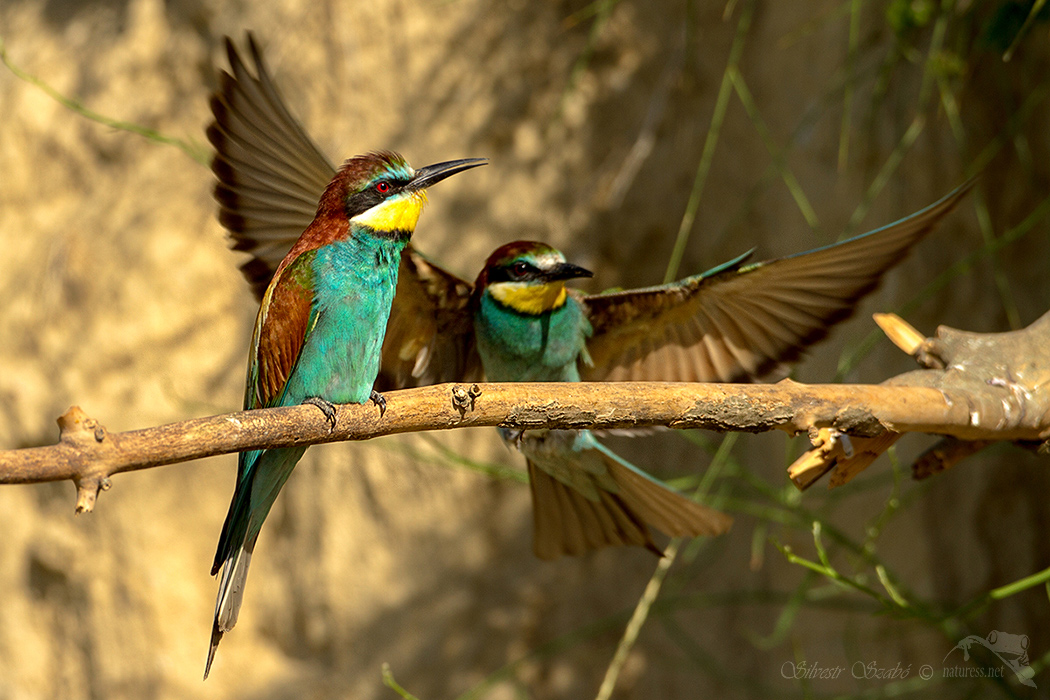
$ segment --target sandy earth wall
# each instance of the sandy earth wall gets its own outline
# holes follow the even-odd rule
[[[531,556],[528,488],[438,464],[436,443],[478,460],[521,465],[488,430],[312,448],[284,490],[261,537],[239,626],[224,640],[209,682],[201,682],[216,583],[207,572],[230,494],[236,459],[229,456],[118,477],[93,514],[74,518],[70,484],[0,487],[0,698],[394,698],[379,680],[381,663],[422,700],[455,696],[537,649],[479,697],[577,698],[594,695],[630,611],[655,566],[646,551],[603,551],[583,559],[543,563]],[[9,1],[0,4],[0,34],[12,62],[99,113],[202,144],[224,36],[255,30],[288,103],[334,160],[377,147],[399,149],[415,164],[468,156],[488,156],[492,165],[435,189],[415,237],[418,246],[469,279],[494,245],[519,238],[544,238],[598,273],[589,290],[660,282],[700,159],[744,1],[725,19],[722,4],[620,1],[592,36],[591,6],[578,2],[219,3],[209,0]],[[74,402],[116,431],[239,408],[254,305],[214,215],[210,171],[179,150],[86,120],[0,68],[0,240],[6,252],[0,283],[0,447],[47,444],[57,437],[54,419]],[[830,242],[838,236],[915,117],[924,56],[890,70],[884,94],[878,91],[879,68],[895,41],[877,3],[862,15],[847,167],[838,166],[849,26],[832,3],[757,2],[739,68],[769,132],[820,221],[814,232],[771,165],[771,154],[740,100],[732,96],[680,272],[692,274],[754,246],[767,258]],[[658,621],[647,626],[625,669],[617,698],[757,697],[763,688],[797,689],[780,671],[800,651],[826,665],[864,660],[934,663],[953,642],[882,617],[806,610],[789,635],[768,646],[754,642],[777,625],[780,604],[685,604],[672,615],[722,671],[696,664]],[[1045,463],[1017,450],[999,449],[924,485],[916,503],[881,536],[879,553],[919,595],[958,602],[1048,566]],[[1018,116],[1048,74],[1045,28],[1008,66],[990,52],[975,52],[958,105],[968,141],[960,147],[948,112],[935,97],[919,136],[860,224],[863,230],[918,210],[961,181],[976,156],[1015,120],[978,191],[995,236],[1018,224],[1046,197],[1049,168],[1045,102]],[[907,316],[925,332],[942,323],[974,330],[1001,330],[1036,319],[1050,304],[1046,223],[929,296]],[[780,531],[743,512],[732,532],[679,570],[673,594],[698,597],[743,589],[790,591],[805,575],[768,544],[767,535],[810,549],[804,530]],[[833,379],[840,355],[871,332],[870,312],[894,308],[983,241],[972,203],[917,250],[857,316],[812,353],[797,375],[808,382]],[[994,606],[975,626],[1030,635],[1034,659],[1049,650],[1047,598],[1037,591]],[[679,473],[705,466],[711,456],[671,434],[616,447],[656,473]],[[735,455],[774,490],[785,489],[785,439],[742,437]],[[855,536],[883,508],[892,486],[885,480],[857,491],[834,522]],[[872,382],[909,368],[909,360],[883,341],[846,379]],[[586,633],[564,650],[543,647],[581,628]],[[819,513],[828,497],[814,490],[799,501]],[[930,444],[902,445],[902,460]]]

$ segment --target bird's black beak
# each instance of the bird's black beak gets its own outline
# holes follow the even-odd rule
[[[405,189],[410,190],[422,190],[450,176],[487,163],[487,158],[469,158],[443,162],[426,166],[415,171],[415,175]]]
[[[582,267],[566,262],[562,262],[550,269],[543,272],[544,279],[550,281],[564,280],[578,278],[588,278],[593,276],[592,272]]]

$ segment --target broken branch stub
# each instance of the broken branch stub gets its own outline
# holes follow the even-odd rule
[[[890,379],[879,386],[892,387],[925,387],[941,391],[948,401],[965,414],[965,424],[943,429],[922,431],[951,437],[924,453],[913,467],[914,478],[924,478],[948,468],[995,441],[1040,442],[1044,445],[1050,436],[1050,397],[1044,389],[1050,382],[1050,316],[1048,312],[1024,329],[1001,333],[976,333],[940,326],[934,338],[923,338],[915,329],[894,314],[876,314],[876,321],[893,342],[927,368],[906,373]],[[829,488],[847,483],[899,439],[901,432],[918,432],[887,425],[893,432],[869,442],[853,441],[854,450],[849,455],[831,436],[819,434],[813,439],[814,449],[801,456],[788,470],[789,477],[800,490],[806,489],[827,472],[832,471]]]

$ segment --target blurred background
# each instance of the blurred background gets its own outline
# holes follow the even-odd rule
[[[0,241],[7,252],[0,281],[0,447],[52,444],[58,415],[77,403],[112,432],[240,409],[247,347],[257,309],[216,219],[204,129],[218,69],[227,67],[221,38],[254,30],[287,103],[334,161],[374,148],[396,148],[417,165],[458,157],[487,156],[492,164],[435,190],[414,239],[419,248],[470,280],[494,246],[518,238],[543,238],[597,273],[586,290],[647,285],[701,271],[755,246],[760,260],[811,248],[894,221],[927,205],[980,169],[985,171],[975,191],[793,375],[802,382],[876,382],[915,366],[876,332],[870,313],[896,310],[927,334],[941,323],[978,332],[1026,326],[1050,307],[1050,53],[1048,8],[1011,0],[615,1],[219,2],[215,0],[7,0],[0,5],[0,33],[9,63],[47,86],[0,67]],[[689,492],[699,487],[737,519],[729,536],[683,544],[622,664],[611,661],[658,562],[647,551],[609,550],[548,564],[532,557],[530,504],[520,455],[509,453],[489,429],[311,448],[281,495],[259,542],[240,623],[223,642],[208,683],[201,682],[217,582],[207,574],[234,480],[233,455],[120,476],[92,514],[76,517],[70,483],[0,487],[0,698],[396,698],[381,669],[419,698],[593,698],[609,673],[616,698],[777,697],[1027,697],[1050,688],[1050,609],[1044,575],[1033,587],[1001,588],[1049,567],[1050,480],[1045,461],[1011,446],[997,446],[924,483],[910,480],[910,460],[934,441],[913,435],[842,490],[795,492],[783,470],[806,445],[781,435],[737,436],[675,432],[614,443],[620,453]],[[977,646],[965,661],[958,640],[995,631],[1026,636],[1038,691],[1019,684],[1007,667],[1003,678],[943,678],[942,667],[1003,667]],[[788,560],[777,544],[816,562],[819,544],[847,586]],[[90,117],[86,111],[157,133],[149,139]],[[795,678],[812,666],[843,669],[835,679]],[[893,670],[897,678],[865,678],[865,668]],[[47,89],[78,103],[64,107]]]

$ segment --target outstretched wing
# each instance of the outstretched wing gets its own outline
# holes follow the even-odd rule
[[[478,381],[482,378],[481,362],[474,343],[473,313],[471,303],[472,285],[438,266],[417,251],[407,247],[402,255],[397,286],[382,350],[381,367],[376,387],[379,391],[457,381]]]
[[[319,199],[336,170],[285,106],[269,74],[257,43],[249,32],[247,40],[255,75],[228,37],[225,42],[232,73],[220,73],[220,88],[210,101],[214,120],[206,132],[217,153],[211,167],[219,181],[214,194],[220,205],[220,221],[230,233],[234,249],[248,252],[254,257],[241,268],[257,297],[262,299],[276,268],[314,218]],[[473,328],[469,305],[472,285],[440,268],[409,247],[402,256],[396,293],[383,351],[378,388],[387,389],[448,381],[466,381],[480,378],[480,361],[473,347]]]
[[[268,73],[261,53],[250,32],[247,39],[257,77],[252,75],[230,39],[226,37],[226,47],[232,73],[220,72],[220,88],[210,102],[215,121],[207,128],[208,139],[217,150],[211,167],[218,180],[214,194],[220,205],[219,219],[234,241],[233,248],[250,253],[254,257],[241,268],[260,300],[271,277],[288,251],[314,218],[320,197],[336,171],[285,106]]]
[[[974,183],[970,180],[931,206],[893,224],[824,248],[770,261],[745,265],[746,255],[707,272],[669,285],[582,297],[595,333],[587,347],[594,365],[580,367],[583,380],[717,381],[728,382],[759,378],[780,363],[797,359],[805,348],[825,337],[832,325],[850,316],[859,300],[876,288],[883,274],[902,260],[907,252],[953,210]]]

